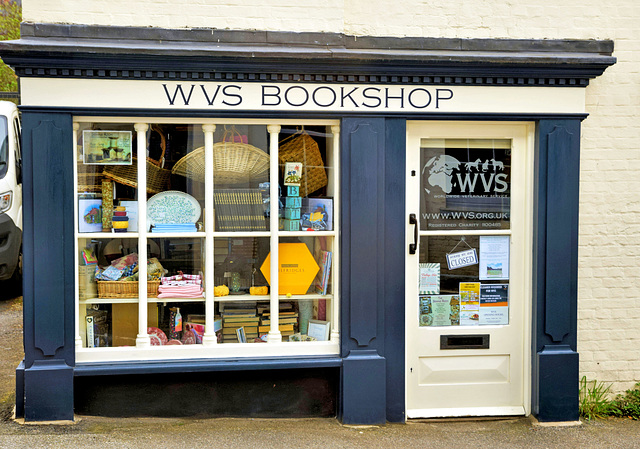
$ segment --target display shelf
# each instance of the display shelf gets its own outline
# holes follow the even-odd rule
[[[270,301],[270,295],[246,295],[235,295],[219,296],[214,298],[214,302],[254,301]],[[293,295],[289,296],[285,295],[278,295],[279,300],[290,300],[313,299],[332,299],[334,295],[306,294],[304,295]]]
[[[77,233],[77,237],[79,238],[92,239],[127,238],[131,239],[140,237],[138,232],[127,232],[123,233],[107,232],[100,232],[98,233]]]
[[[89,298],[79,301],[80,304],[117,304],[134,303],[138,303],[138,297],[132,297],[130,298]],[[148,298],[146,303],[167,303],[190,302],[204,302],[206,298],[202,297],[200,298]]]
[[[299,236],[306,237],[314,237],[327,236],[332,237],[336,235],[336,231],[279,231],[277,235],[284,237],[295,237]]]
[[[271,233],[268,231],[215,231],[213,234],[214,238],[222,238],[229,237],[233,238],[242,237],[270,237]]]
[[[145,236],[149,239],[154,238],[152,239],[161,238],[203,238],[207,235],[205,232],[171,233],[161,233],[147,232]]]

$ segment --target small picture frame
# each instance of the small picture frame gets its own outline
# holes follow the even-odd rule
[[[245,332],[244,327],[239,327],[241,328],[236,329],[236,332],[239,344],[240,343],[247,343],[246,336]]]
[[[102,199],[78,199],[78,233],[102,232]]]
[[[301,182],[302,173],[302,169],[303,165],[302,162],[285,162],[284,183],[285,186],[300,186]]]
[[[326,321],[317,320],[311,319],[309,321],[307,335],[314,338],[318,341],[328,341],[330,332],[330,322]]]
[[[132,131],[109,131],[83,130],[83,164],[88,165],[131,165],[133,160],[132,147]]]

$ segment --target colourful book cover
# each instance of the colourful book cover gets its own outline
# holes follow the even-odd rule
[[[326,296],[328,287],[332,255],[331,251],[321,251],[319,254],[318,265],[320,268],[314,282],[315,292]]]

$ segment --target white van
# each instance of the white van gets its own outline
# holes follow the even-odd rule
[[[21,126],[17,107],[14,103],[6,101],[0,101],[0,281],[12,280],[17,283],[21,282],[22,215],[22,164],[20,143],[21,139]]]

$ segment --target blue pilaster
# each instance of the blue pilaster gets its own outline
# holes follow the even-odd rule
[[[23,391],[16,398],[18,410],[22,410],[26,421],[73,420],[74,311],[73,172],[72,121],[70,114],[23,112],[23,178],[24,328],[25,359],[17,371],[18,382]]]
[[[404,119],[362,118],[346,118],[342,120],[341,138],[341,204],[342,230],[341,294],[342,302],[341,331],[343,366],[341,390],[341,418],[344,423],[377,424],[389,421],[404,421],[404,231],[402,219],[404,212],[405,123]]]
[[[578,355],[576,346],[577,338],[577,286],[578,218],[580,150],[580,120],[542,120],[538,123],[536,149],[535,172],[536,193],[534,201],[533,307],[532,370],[532,400],[533,412],[540,421],[571,421],[579,419],[578,402]]]

